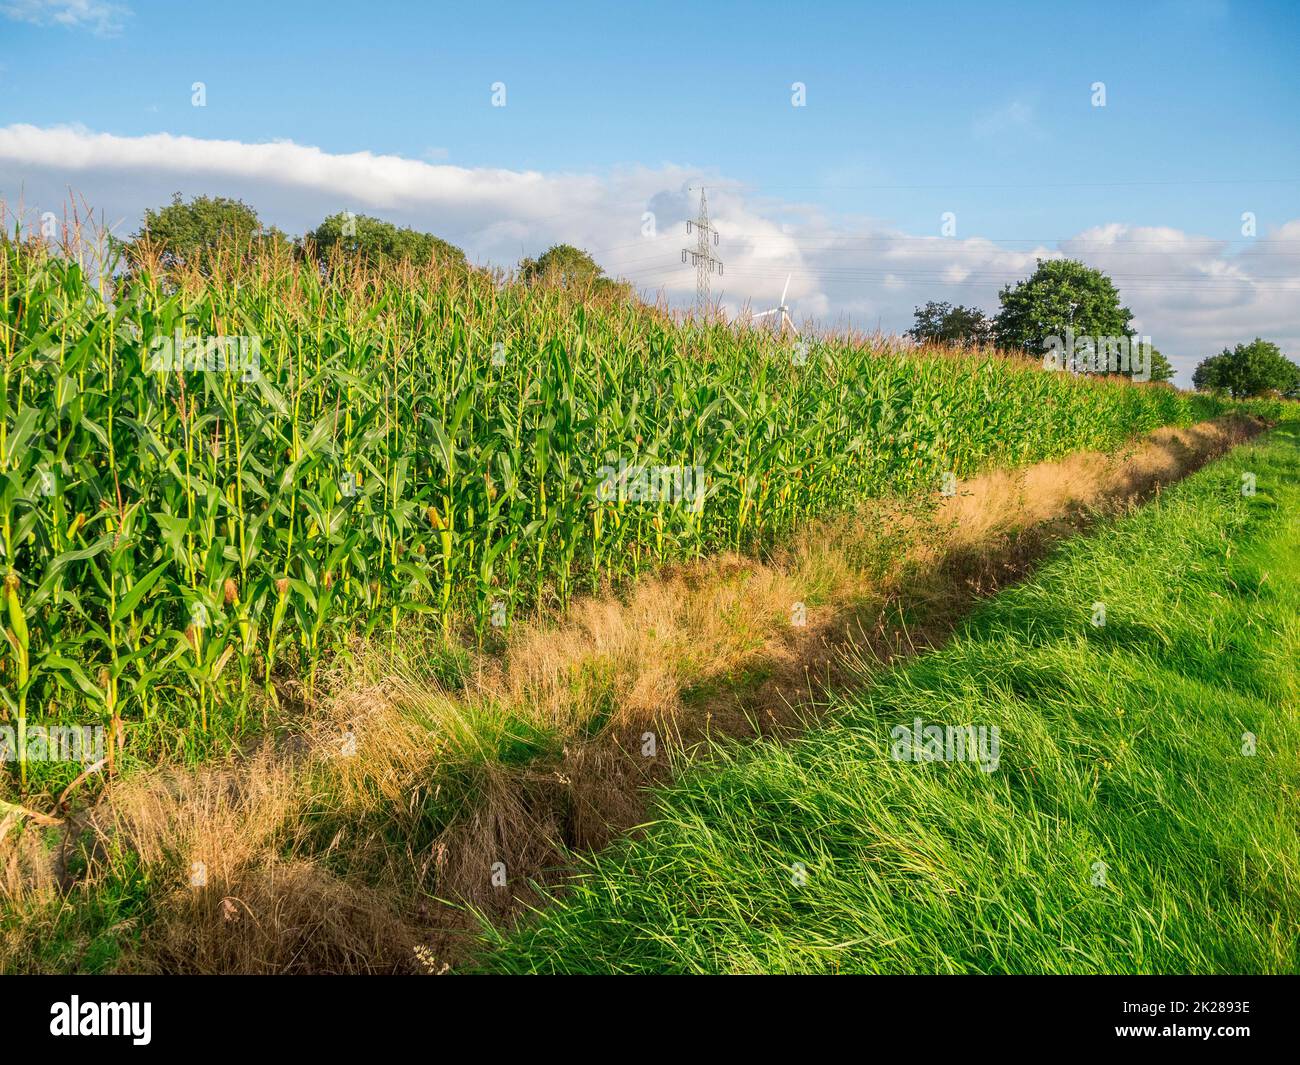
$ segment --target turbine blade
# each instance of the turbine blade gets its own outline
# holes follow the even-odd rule
[[[787,294],[792,275],[793,274],[789,274],[785,283],[780,301],[781,306],[785,304]]]

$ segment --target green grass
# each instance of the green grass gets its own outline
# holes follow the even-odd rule
[[[94,974],[114,972],[121,959],[138,947],[140,928],[148,922],[153,910],[152,891],[156,886],[133,852],[122,850],[113,855],[112,872],[91,891],[81,892],[68,899],[45,900],[0,908],[0,937],[18,936],[28,949],[9,953],[9,960],[3,970],[7,974]],[[81,853],[73,850],[70,874],[81,875],[83,861]]]
[[[724,745],[662,792],[654,823],[640,836],[593,857],[565,893],[507,937],[490,931],[486,967],[497,971],[993,973],[1295,972],[1300,966],[1300,665],[1300,437],[1292,421],[1185,481],[1145,509],[1065,545],[1033,579],[997,597],[972,616],[951,643],[837,700],[833,723],[792,744]],[[998,726],[1001,762],[991,774],[970,763],[897,761],[891,755],[890,729],[919,717],[926,723]],[[1239,490],[1244,471],[1256,474],[1259,493],[1246,499]],[[1106,626],[1091,625],[1092,603],[1106,603]],[[1257,737],[1257,754],[1242,754],[1247,731]]]

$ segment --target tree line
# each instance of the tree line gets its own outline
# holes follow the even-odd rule
[[[921,343],[967,346],[992,346],[1033,355],[1042,355],[1046,339],[1053,336],[1130,337],[1132,312],[1122,305],[1115,284],[1101,271],[1074,260],[1039,260],[1033,276],[1000,290],[1000,311],[990,318],[980,309],[933,301],[914,309],[914,325],[906,334]],[[1200,361],[1192,377],[1197,390],[1226,394],[1236,398],[1273,394],[1300,400],[1300,366],[1286,357],[1276,344],[1258,337]],[[1149,379],[1160,383],[1172,380],[1175,371],[1167,358],[1154,348],[1150,351]],[[1103,371],[1132,377],[1131,368]]]
[[[127,254],[150,248],[169,266],[198,260],[216,248],[225,246],[246,247],[258,242],[280,246],[299,256],[313,256],[324,265],[338,252],[378,265],[385,262],[408,261],[417,265],[434,264],[454,268],[470,269],[464,250],[439,237],[370,216],[343,211],[326,217],[318,226],[296,239],[273,226],[264,226],[254,208],[235,198],[198,196],[185,203],[178,192],[167,206],[145,211],[141,227],[129,240],[118,244]],[[599,289],[628,289],[608,276],[587,252],[567,244],[556,244],[536,258],[523,258],[516,268],[523,281],[544,281],[569,286],[589,286]]]

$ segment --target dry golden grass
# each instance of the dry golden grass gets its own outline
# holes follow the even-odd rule
[[[1162,429],[1117,455],[1077,454],[1058,462],[975,477],[930,512],[898,504],[815,526],[766,561],[722,556],[643,579],[620,597],[580,600],[559,620],[518,625],[502,655],[476,660],[460,691],[444,690],[414,663],[375,651],[299,742],[265,749],[237,762],[195,770],[161,770],[119,783],[83,820],[93,843],[83,890],[110,871],[115,856],[129,850],[160,886],[156,912],[127,968],[172,972],[331,972],[438,971],[459,954],[466,916],[440,900],[465,903],[501,919],[532,898],[528,881],[553,879],[571,848],[595,848],[642,820],[644,789],[712,732],[738,736],[794,729],[816,714],[822,687],[843,679],[846,648],[883,662],[941,640],[971,601],[1020,575],[1052,544],[1100,514],[1128,507],[1259,431],[1255,422],[1229,418],[1184,429]],[[0,841],[0,889],[10,906],[24,902],[34,914],[59,893],[60,867],[27,831]],[[511,738],[523,724],[557,740],[556,748],[522,760],[503,759],[498,740]],[[18,955],[24,938],[11,932],[0,945],[0,967]],[[790,625],[795,603],[806,603],[806,626]],[[206,883],[190,884],[194,862],[204,862]],[[655,735],[656,755],[642,751],[646,732]],[[505,868],[506,885],[493,884],[497,862]]]
[[[315,974],[400,973],[417,971],[419,938],[399,916],[391,899],[369,888],[339,880],[314,861],[268,861],[243,871],[234,879],[199,889],[178,887],[162,900],[160,917],[150,925],[143,952],[130,960],[132,967],[151,972],[211,974]]]

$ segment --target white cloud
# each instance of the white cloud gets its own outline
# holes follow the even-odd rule
[[[1190,380],[1190,370],[1201,357],[1258,334],[1277,341],[1293,357],[1300,357],[1300,218],[1248,240],[1213,240],[1169,228],[1112,223],[1086,230],[1057,246],[1009,247],[977,236],[963,239],[907,235],[869,218],[829,214],[814,206],[754,196],[723,176],[676,164],[622,167],[599,173],[560,173],[458,166],[367,152],[333,153],[287,141],[254,144],[161,134],[126,138],[77,128],[0,127],[0,196],[12,207],[60,212],[69,188],[124,233],[135,231],[144,208],[166,203],[172,193],[236,196],[255,206],[264,220],[296,234],[311,228],[328,214],[352,209],[432,232],[461,245],[475,262],[508,266],[559,241],[587,247],[606,270],[683,307],[695,296],[695,270],[681,261],[683,248],[695,246],[683,224],[697,212],[698,194],[687,189],[705,182],[725,273],[712,279],[712,291],[730,313],[775,305],[787,276],[792,274],[788,302],[796,318],[900,332],[910,326],[913,307],[933,298],[996,310],[998,289],[1030,274],[1038,258],[1074,256],[1108,272],[1141,328]],[[653,236],[643,236],[644,213],[654,213]]]
[[[0,13],[11,19],[42,26],[59,26],[71,29],[86,29],[99,36],[114,36],[122,30],[124,21],[133,13],[128,7],[105,0],[10,0],[0,5]]]

